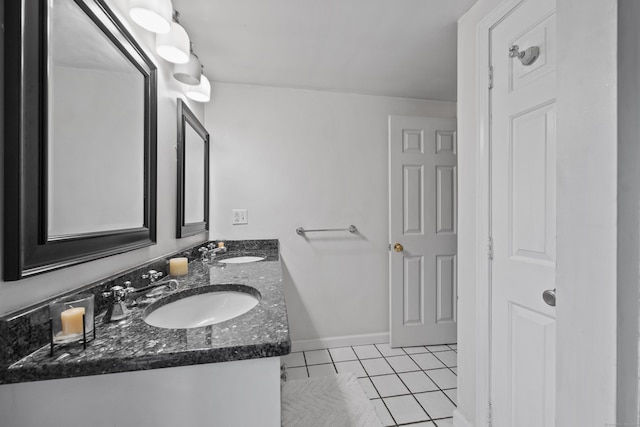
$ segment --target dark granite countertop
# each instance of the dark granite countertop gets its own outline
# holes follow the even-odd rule
[[[128,319],[115,323],[102,323],[100,318],[96,320],[96,338],[88,343],[85,351],[79,343],[62,346],[56,346],[54,356],[50,357],[50,346],[43,347],[0,372],[0,384],[34,381],[152,369],[288,355],[291,346],[282,278],[281,264],[277,252],[255,250],[233,251],[208,263],[197,260],[189,262],[189,275],[176,278],[179,283],[178,289],[166,293],[155,299],[147,300],[143,298],[140,306],[132,308]],[[176,293],[189,289],[218,286],[222,289],[231,284],[239,284],[253,287],[259,292],[261,299],[257,306],[241,316],[213,325],[189,329],[164,329],[147,325],[143,320],[143,314],[148,302],[170,297]],[[240,264],[222,264],[218,260],[241,255],[255,255],[267,257],[263,261]]]

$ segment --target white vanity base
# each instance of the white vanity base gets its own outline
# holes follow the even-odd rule
[[[14,384],[0,385],[0,425],[16,427],[51,426],[80,427],[106,427],[121,426],[150,427],[176,426],[187,427],[213,427],[280,426],[280,357],[266,358],[111,374]]]

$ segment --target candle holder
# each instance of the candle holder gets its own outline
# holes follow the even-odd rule
[[[96,338],[95,337],[94,294],[81,294],[61,298],[54,301],[49,304],[50,316],[50,354],[53,356],[54,345],[60,345],[81,341],[85,350],[89,335],[93,334],[92,340]]]

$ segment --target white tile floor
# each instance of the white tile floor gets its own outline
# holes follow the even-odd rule
[[[296,379],[348,372],[354,373],[359,379],[360,383],[372,402],[384,426],[419,426],[442,427],[452,426],[452,414],[457,402],[457,345],[424,346],[391,349],[388,344],[369,345],[326,349],[292,353],[282,358],[282,363],[286,364],[288,379]]]

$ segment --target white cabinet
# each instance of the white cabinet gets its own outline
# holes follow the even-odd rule
[[[0,426],[23,427],[46,426],[84,427],[123,427],[206,426],[211,427],[280,426],[280,357],[266,358],[188,366],[24,383],[0,385]]]

